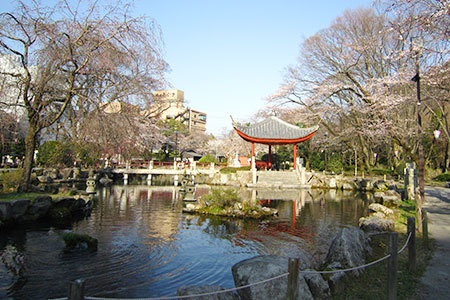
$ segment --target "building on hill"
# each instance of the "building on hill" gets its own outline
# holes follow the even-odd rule
[[[184,92],[180,90],[174,89],[169,90],[162,90],[153,92],[153,96],[154,104],[158,107],[160,112],[161,110],[160,117],[162,120],[173,119],[178,120],[188,128],[189,132],[195,131],[206,132],[206,126],[207,114],[203,112],[184,106]]]

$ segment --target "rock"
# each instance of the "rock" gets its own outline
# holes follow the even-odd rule
[[[381,180],[374,183],[374,188],[381,191],[384,191],[388,189],[388,186],[385,181]]]
[[[356,227],[349,227],[345,228],[342,228],[333,240],[328,251],[325,261],[325,265],[330,265],[333,263],[338,262],[345,268],[351,268],[365,264],[366,253],[370,253],[372,251],[367,237],[365,233]],[[359,275],[360,271],[353,271],[354,275]]]
[[[329,284],[324,280],[320,273],[317,272],[313,270],[306,270],[308,271],[312,271],[312,273],[308,273],[304,274],[304,277],[315,300],[316,299],[326,299],[330,297],[331,297]]]
[[[112,184],[113,180],[111,179],[107,176],[104,177],[103,176],[100,180],[99,178],[99,183],[105,186]]]
[[[73,199],[73,201],[70,207],[71,211],[74,212],[80,211],[84,209],[86,206],[86,201],[84,199],[80,198],[76,199]]]
[[[11,205],[9,201],[8,202],[4,201],[0,201],[0,219],[3,223],[7,222],[11,220]]]
[[[72,206],[75,200],[74,198],[70,197],[59,197],[55,199],[52,201],[53,204],[48,213],[51,218],[55,221],[61,223],[66,223],[70,221],[72,216]]]
[[[336,183],[336,179],[334,178],[329,178],[329,181],[328,179],[326,184],[328,188],[335,188],[337,187]]]
[[[391,190],[389,190],[385,192],[378,192],[374,193],[374,197],[377,202],[382,204],[384,205],[397,207],[399,204],[401,200],[401,196],[398,192]]]
[[[61,177],[59,173],[58,169],[52,168],[48,168],[50,169],[44,169],[43,175],[46,176],[50,177],[54,180],[56,179],[60,179]]]
[[[232,270],[235,286],[238,287],[254,283],[275,277],[288,272],[288,258],[279,256],[267,255],[261,255],[239,262],[232,267]],[[241,299],[269,299],[273,300],[280,299],[286,299],[286,294],[288,281],[288,277],[286,276],[271,281],[244,289],[238,291]],[[303,276],[299,273],[298,284],[298,293],[300,299],[314,299]],[[304,263],[300,262],[301,266]]]
[[[380,212],[376,212],[372,214],[371,213],[371,217],[375,217],[383,219],[387,217],[386,216],[384,213]]]
[[[75,200],[75,198],[71,197],[59,197],[53,200],[53,205],[57,207],[66,207],[70,208]]]
[[[11,218],[15,220],[21,219],[26,213],[30,205],[30,200],[26,199],[20,199],[18,200],[13,200],[9,201],[11,205]]]
[[[209,293],[213,293],[219,291],[224,290],[224,288],[217,286],[210,286],[207,285],[203,286],[190,286],[180,287],[177,291],[177,296],[185,296],[202,294]],[[225,293],[214,294],[206,296],[190,297],[187,299],[196,300],[237,300],[240,298],[233,292],[227,292]]]
[[[359,228],[366,232],[379,232],[394,231],[394,227],[395,227],[394,221],[386,219],[373,216],[367,218],[363,218],[365,217],[359,219]]]
[[[397,207],[400,205],[401,197],[402,196],[392,195],[384,195],[382,199],[382,204],[386,206],[393,207]]]
[[[72,178],[73,174],[73,168],[64,168],[60,170],[61,175],[63,179],[68,179]]]
[[[66,253],[70,252],[89,251],[97,251],[98,244],[98,240],[89,236],[89,235],[85,234],[81,234],[69,232],[62,235],[62,237],[65,243],[65,247],[64,252]]]
[[[23,276],[24,270],[24,258],[22,253],[18,251],[16,247],[12,245],[8,245],[2,250],[1,259],[1,260],[6,268],[11,272],[13,276],[17,276],[19,277]]]
[[[337,273],[332,273],[332,274],[328,280],[328,284],[331,292],[334,295],[340,293],[344,290],[345,286],[346,279],[345,276],[345,272],[335,272]],[[336,270],[343,269],[343,267],[339,262],[335,262],[327,266],[328,271],[329,270]]]
[[[28,221],[32,221],[40,219],[46,217],[49,210],[52,204],[52,198],[49,196],[37,196],[31,203],[27,211],[26,216],[26,220]]]
[[[38,176],[42,176],[44,173],[44,169],[42,168],[33,168],[33,172]]]
[[[377,191],[379,192],[375,192],[374,195],[374,199],[377,201],[381,201],[384,195],[385,195],[384,192],[383,192]]]
[[[352,190],[356,188],[355,184],[347,182],[344,182],[342,185],[342,189],[345,190]]]
[[[385,206],[378,203],[371,203],[368,208],[372,211],[375,212],[381,212],[386,215],[392,215],[394,214],[393,210],[388,208]]]
[[[43,176],[37,176],[38,181],[41,183],[53,183],[53,181],[54,181],[52,177],[45,175],[41,175]]]
[[[234,205],[234,209],[238,210],[242,210],[243,208],[243,207],[242,203],[238,202],[237,201]]]

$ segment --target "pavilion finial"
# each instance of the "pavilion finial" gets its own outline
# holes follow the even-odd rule
[[[235,121],[232,116],[231,114],[230,117],[232,121],[233,126],[237,125],[239,123],[235,122]]]

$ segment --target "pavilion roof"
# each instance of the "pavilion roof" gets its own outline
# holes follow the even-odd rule
[[[249,141],[254,142],[276,144],[286,144],[298,142],[308,139],[317,131],[319,127],[318,125],[307,128],[302,128],[279,119],[274,116],[272,116],[258,123],[249,126],[233,123],[233,126],[241,137]]]

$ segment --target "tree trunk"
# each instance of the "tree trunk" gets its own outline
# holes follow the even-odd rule
[[[34,154],[37,141],[37,136],[39,131],[36,125],[31,123],[27,134],[25,138],[25,157],[23,165],[23,172],[21,182],[19,188],[19,192],[26,192],[30,191],[31,187],[31,175],[34,162]]]

